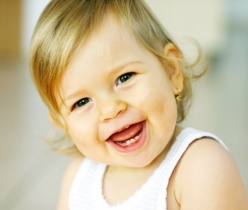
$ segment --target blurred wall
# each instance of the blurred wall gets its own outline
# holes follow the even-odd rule
[[[202,0],[200,1],[194,0],[146,0],[147,3],[151,8],[168,31],[181,47],[184,48],[186,44],[184,43],[188,43],[190,38],[194,38],[202,45],[205,50],[209,51],[218,47],[222,43],[225,14],[223,9],[224,5],[224,0]],[[192,52],[186,51],[190,54]]]
[[[22,3],[21,0],[0,0],[0,58],[12,58],[19,57],[20,55],[20,51],[21,41],[20,37],[21,31],[21,14],[22,10],[21,7]]]

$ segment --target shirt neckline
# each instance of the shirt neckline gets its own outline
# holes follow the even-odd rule
[[[167,160],[169,157],[168,155],[172,149],[177,140],[181,138],[181,136],[186,132],[187,134],[187,130],[192,128],[185,128],[177,135],[176,139],[167,153],[165,157],[147,180],[147,181],[143,183],[141,187],[138,189],[130,196],[126,199],[119,203],[112,205],[108,203],[103,194],[103,178],[106,171],[107,165],[105,164],[98,164],[95,175],[93,183],[94,183],[93,190],[92,194],[93,192],[95,202],[94,203],[98,205],[99,208],[104,209],[114,209],[118,210],[123,209],[130,209],[130,210],[138,204],[152,185],[163,171],[164,168],[163,165],[167,164]]]

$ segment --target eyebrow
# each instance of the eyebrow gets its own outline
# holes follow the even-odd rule
[[[139,61],[131,61],[133,62],[128,62],[120,65],[116,67],[115,67],[109,71],[110,73],[108,74],[113,75],[118,71],[125,68],[125,67],[136,64],[140,64],[143,62]],[[73,92],[75,93],[70,94],[63,99],[62,97],[62,101],[64,102],[68,100],[77,96],[78,95],[82,94],[85,91],[79,90],[77,91]]]
[[[121,70],[122,69],[123,69],[128,66],[136,64],[142,64],[142,62],[140,61],[133,61],[125,63],[124,63],[118,66],[113,68],[114,69],[109,70],[109,74],[112,75],[116,73],[116,72]]]

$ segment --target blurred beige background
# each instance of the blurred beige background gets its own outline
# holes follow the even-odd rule
[[[48,135],[54,128],[47,119],[46,110],[34,87],[30,78],[27,58],[29,41],[35,24],[42,10],[49,1],[45,0],[0,0],[0,165],[1,169],[0,178],[0,209],[7,210],[51,210],[55,208],[63,172],[70,158],[65,156],[55,154],[44,141]],[[248,50],[248,2],[244,0],[204,0],[200,1],[194,0],[147,0],[147,2],[155,12],[166,28],[178,43],[189,59],[193,59],[195,52],[194,46],[190,42],[190,38],[196,39],[207,53],[210,61],[210,69],[206,76],[194,84],[194,101],[188,116],[182,126],[190,126],[215,133],[226,143],[238,166],[245,185],[248,192],[248,170],[247,166],[248,154]]]

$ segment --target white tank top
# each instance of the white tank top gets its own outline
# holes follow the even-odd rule
[[[204,137],[208,137],[217,141],[227,149],[223,142],[219,138],[212,134],[196,130],[192,128],[184,128],[177,137],[169,152],[159,166],[142,186],[142,187],[126,200],[115,205],[108,204],[103,195],[102,190],[102,181],[106,169],[106,165],[91,160],[87,158],[83,160],[76,175],[71,188],[69,196],[69,209],[72,210],[163,210],[167,209],[167,205],[166,201],[167,195],[167,188],[171,174],[183,154],[189,145],[195,140]]]

